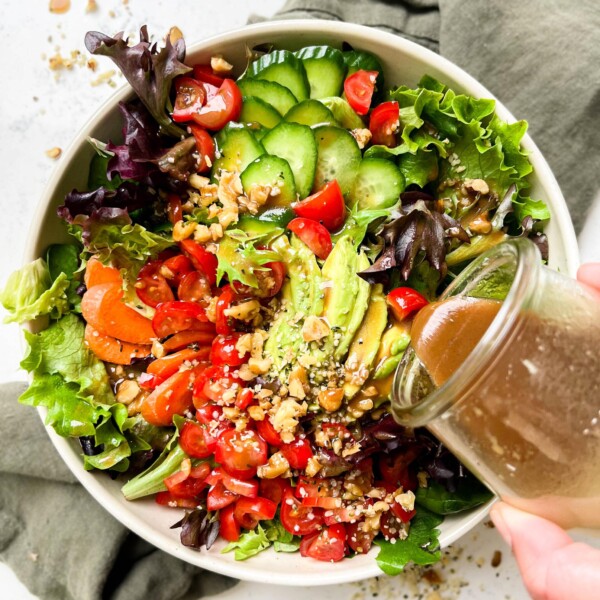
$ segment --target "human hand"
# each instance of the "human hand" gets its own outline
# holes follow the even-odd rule
[[[587,600],[596,597],[600,588],[600,551],[582,543],[575,542],[557,525],[540,517],[519,510],[500,501],[492,507],[490,515],[498,531],[511,549],[517,561],[522,578],[529,593],[534,600]],[[600,266],[598,282],[600,288]]]
[[[579,267],[577,274],[577,279],[582,283],[599,291],[600,291],[600,263],[587,263]]]

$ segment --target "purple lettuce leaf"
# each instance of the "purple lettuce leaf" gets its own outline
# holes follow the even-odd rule
[[[169,96],[173,80],[178,76],[189,72],[191,68],[183,64],[185,57],[185,42],[181,38],[172,43],[168,36],[165,42],[165,47],[159,50],[156,43],[152,44],[149,38],[147,27],[143,26],[140,30],[140,42],[130,47],[122,31],[113,37],[97,32],[89,31],[85,37],[85,46],[91,54],[108,56],[119,68],[142,102],[159,125],[161,133],[175,137],[183,135],[184,131],[173,122],[167,112],[169,104]]]
[[[459,222],[443,212],[438,212],[436,203],[424,194],[416,197],[403,197],[403,206],[400,211],[401,216],[384,227],[381,234],[384,246],[382,252],[373,265],[358,274],[370,284],[388,282],[392,269],[398,269],[404,280],[408,279],[419,255],[424,255],[424,259],[439,273],[440,279],[446,274],[447,268],[445,260],[450,238],[458,238],[461,242],[469,243],[470,239],[466,231],[461,227]]]

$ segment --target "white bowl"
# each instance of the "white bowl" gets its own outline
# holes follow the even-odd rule
[[[270,549],[244,562],[235,562],[233,553],[221,554],[222,540],[209,550],[194,551],[179,544],[179,531],[168,528],[179,519],[180,511],[155,505],[153,498],[129,503],[120,493],[121,484],[107,476],[84,471],[79,443],[58,436],[49,427],[48,432],[57,450],[73,473],[96,500],[110,513],[131,530],[157,547],[189,563],[229,576],[251,581],[283,585],[312,586],[354,581],[382,574],[375,563],[376,547],[369,554],[332,564],[303,558],[298,554],[278,554]],[[316,43],[340,46],[343,41],[376,54],[383,64],[387,85],[406,84],[413,87],[426,72],[456,90],[477,97],[494,98],[489,91],[457,66],[423,47],[391,34],[357,25],[330,21],[295,20],[262,23],[212,37],[188,49],[188,61],[193,62],[207,61],[217,51],[242,68],[245,64],[245,45],[272,42],[281,47],[293,49]],[[131,96],[131,88],[124,86],[105,102],[84,127],[65,153],[61,168],[56,171],[48,184],[31,231],[25,259],[29,261],[41,256],[48,244],[68,241],[66,232],[56,215],[56,208],[72,188],[84,189],[93,152],[86,137],[119,139],[120,131],[117,103]],[[529,136],[522,140],[534,167],[532,197],[545,199],[553,216],[546,230],[550,247],[550,267],[574,275],[578,262],[578,253],[575,235],[565,202],[555,179],[544,159]],[[442,525],[440,539],[442,547],[449,545],[473,528],[489,511],[490,503],[464,514],[447,518]],[[514,123],[514,117],[498,101],[496,109],[501,118]]]

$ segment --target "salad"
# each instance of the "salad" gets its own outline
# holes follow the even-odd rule
[[[250,49],[243,74],[218,54],[205,64],[186,64],[184,39],[172,32],[162,45],[152,44],[144,27],[137,44],[91,31],[85,38],[89,51],[113,59],[136,92],[132,100],[120,104],[123,140],[94,139],[87,189],[70,191],[57,211],[73,242],[49,246],[46,255],[13,274],[0,298],[12,321],[38,320],[37,333],[25,331],[28,350],[21,366],[33,377],[20,402],[47,408],[47,423],[59,434],[80,441],[84,467],[121,479],[127,500],[149,497],[172,512],[184,546],[209,549],[219,536],[228,542],[224,549],[242,561],[270,547],[323,561],[337,561],[379,545],[376,561],[386,573],[397,573],[408,563],[428,564],[440,559],[437,527],[446,515],[474,508],[491,495],[428,431],[403,429],[389,415],[389,398],[393,373],[410,341],[410,321],[474,257],[511,236],[529,236],[548,254],[542,226],[549,217],[547,206],[527,195],[530,164],[520,145],[526,122],[508,124],[494,114],[494,101],[458,94],[425,73],[417,87],[386,84],[378,57],[352,47],[308,46],[293,52],[264,46]]]

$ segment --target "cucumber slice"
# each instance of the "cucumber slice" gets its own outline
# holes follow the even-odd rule
[[[297,104],[297,98],[285,87],[275,82],[250,78],[244,78],[238,82],[238,86],[244,96],[251,96],[259,98],[274,107],[281,115],[285,115],[293,106]]]
[[[366,127],[360,116],[355,112],[347,101],[343,98],[334,96],[332,97],[324,98],[320,100],[331,112],[334,118],[340,126],[346,129],[360,129]]]
[[[310,193],[313,184],[317,158],[317,147],[312,130],[305,125],[290,123],[284,121],[264,136],[262,143],[269,154],[278,156],[286,160],[290,167],[294,176],[295,185],[300,198],[304,198]]]
[[[356,178],[349,195],[350,206],[358,206],[358,210],[388,208],[394,205],[399,199],[401,193],[405,188],[405,179],[396,164],[388,160],[380,158],[368,158],[361,161]]]
[[[361,152],[354,137],[347,130],[334,126],[320,126],[315,129],[314,133],[317,144],[317,164],[313,188],[316,192],[331,180],[337,179],[343,194],[346,195],[352,187],[361,159]]]
[[[269,129],[275,127],[281,120],[281,115],[275,108],[260,98],[249,96],[251,97],[243,97],[242,111],[238,120],[243,123],[257,123]]]
[[[253,161],[265,153],[264,147],[259,143],[249,129],[238,125],[236,126],[229,126],[222,130],[216,138],[218,151],[220,155],[213,164],[212,173],[213,178],[218,176],[220,170],[241,172]]]
[[[329,46],[308,46],[295,53],[295,54],[303,63],[306,72],[310,87],[310,97],[316,99],[331,96],[336,96],[340,94],[345,75],[346,69],[342,52]]]
[[[292,209],[280,207],[266,210],[265,212],[255,216],[246,214],[242,215],[237,223],[237,227],[252,235],[262,235],[280,232],[295,215]]]
[[[271,197],[268,202],[268,207],[287,207],[297,200],[297,194],[293,174],[287,161],[279,157],[267,154],[265,154],[249,164],[241,175],[241,180],[245,193],[248,194],[254,185],[265,186],[278,189],[279,193]]]
[[[285,121],[297,123],[309,126],[327,124],[338,125],[332,112],[323,104],[319,100],[309,99],[297,104],[285,114]]]
[[[286,50],[279,50],[266,54],[251,64],[246,72],[247,76],[259,79],[278,83],[289,89],[294,96],[300,101],[304,100],[309,98],[310,88],[304,67],[301,61],[292,53]]]

